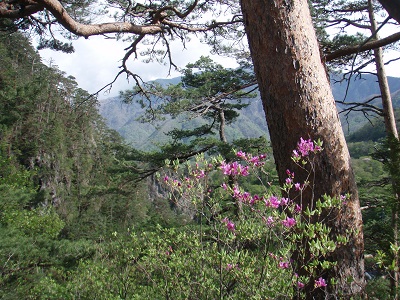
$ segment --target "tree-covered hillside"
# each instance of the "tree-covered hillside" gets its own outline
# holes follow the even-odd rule
[[[29,43],[27,39],[19,33],[1,35],[1,106],[1,150],[3,156],[15,162],[17,168],[22,168],[31,172],[38,192],[32,206],[43,205],[54,207],[66,220],[70,220],[72,225],[76,220],[90,224],[90,218],[104,218],[105,224],[110,221],[108,211],[115,209],[106,199],[114,197],[128,201],[117,188],[120,184],[113,174],[123,171],[122,163],[125,147],[121,137],[114,131],[108,128],[97,110],[97,99],[78,87],[73,78],[67,76],[54,67],[48,67],[42,64],[39,56]],[[81,234],[72,227],[64,230],[64,234]],[[117,218],[122,222],[129,214]],[[22,48],[16,46],[22,43],[26,46]],[[103,209],[105,215],[99,214]]]
[[[155,213],[150,211],[151,203],[147,194],[147,186],[135,184],[135,164],[126,159],[130,150],[115,131],[108,128],[97,110],[97,99],[78,87],[73,78],[67,76],[55,67],[48,67],[42,63],[40,57],[26,37],[19,33],[0,33],[0,249],[0,299],[9,299],[66,299],[61,291],[51,290],[54,280],[65,280],[71,270],[83,260],[93,256],[96,250],[92,241],[98,240],[116,231],[124,231],[129,227],[150,222]],[[40,289],[48,289],[48,297],[45,292]]]

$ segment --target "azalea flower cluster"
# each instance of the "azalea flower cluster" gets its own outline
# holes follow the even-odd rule
[[[294,187],[295,191],[301,191],[308,185],[305,183],[301,184],[298,182],[295,183],[294,180],[295,179],[294,172],[289,171],[291,170],[286,170],[286,174],[289,176],[285,179],[284,187],[282,188],[286,191],[290,190],[291,189]]]
[[[285,258],[281,257],[280,256],[280,260],[278,264],[278,267],[282,269],[288,269],[290,266],[290,262],[283,259]]]
[[[225,182],[221,186],[224,190],[231,194],[232,198],[237,200],[252,207],[259,203],[264,203],[265,208],[280,209],[284,211],[291,209],[292,214],[297,214],[301,211],[301,207],[286,197],[279,197],[274,195],[268,196],[251,195],[251,193],[242,191],[236,183],[233,187],[228,186]],[[242,151],[238,151],[236,155],[240,158],[247,162],[248,165],[244,166],[236,162],[229,164],[222,162],[220,169],[221,169],[224,175],[237,175],[248,176],[249,164],[254,167],[259,168],[263,166],[267,156],[264,154],[256,156],[246,153]],[[290,228],[296,225],[296,219],[291,217],[286,217],[279,222],[286,228]],[[264,222],[270,227],[275,226],[277,218],[272,216],[263,217]],[[233,231],[235,225],[232,221],[228,221],[226,218],[221,221],[227,224],[228,230]],[[294,178],[294,173],[289,173],[291,180]]]
[[[238,151],[236,154],[237,157],[242,159],[242,160],[246,161],[256,167],[259,167],[264,165],[265,164],[265,160],[267,157],[267,155],[265,154],[261,154],[257,156],[253,156],[252,154],[243,152],[244,151]]]
[[[229,271],[236,269],[236,270],[240,270],[239,266],[236,264],[234,264],[228,263],[225,268],[228,272]]]
[[[311,139],[306,140],[302,138],[300,138],[300,140],[297,145],[296,149],[294,150],[293,151],[292,157],[293,161],[298,162],[303,158],[307,157],[312,153],[316,154],[322,151],[322,143],[320,140],[316,141],[312,141]]]
[[[296,217],[301,211],[301,207],[288,198],[284,197],[279,197],[275,195],[267,196],[251,195],[251,193],[241,190],[238,184],[231,186],[224,183],[221,186],[224,190],[230,193],[233,198],[242,202],[250,207],[255,207],[257,203],[264,203],[266,209],[276,209],[276,214],[268,216],[262,216],[264,223],[270,228],[280,224],[283,228],[290,229],[297,225]],[[262,167],[265,163],[266,155],[253,156],[242,151],[238,151],[236,156],[246,162],[246,166],[236,162],[230,163],[222,162],[220,168],[224,175],[244,176],[248,176],[250,167]],[[322,151],[322,142],[314,142],[310,139],[306,140],[301,138],[296,148],[293,152],[292,158],[296,163],[301,161],[304,166],[306,160],[311,153],[315,154]],[[296,191],[301,191],[308,183],[301,184],[295,181],[295,173],[287,169],[287,177],[283,190],[287,191],[293,187]],[[278,269],[290,269],[291,265],[290,261],[281,257],[277,258],[274,254]],[[225,225],[228,231],[236,235],[236,223],[225,217],[222,221]],[[325,288],[327,284],[324,278],[320,277],[314,281],[315,288]],[[294,285],[301,289],[306,286],[297,276]],[[341,199],[344,204],[346,197],[342,196]],[[260,211],[254,208],[253,210]],[[289,211],[289,215],[286,215]]]
[[[325,279],[321,277],[320,277],[314,281],[314,287],[317,288],[322,288],[327,287],[328,284],[327,283]],[[304,288],[305,284],[303,282],[299,281],[297,281],[297,287],[300,289]],[[296,277],[298,278],[298,276],[296,273],[295,276]]]
[[[261,226],[265,225],[269,230],[277,230],[276,234],[281,234],[284,232],[289,237],[291,233],[298,234],[303,228],[300,213],[302,208],[288,197],[266,194],[262,195],[252,194],[242,189],[238,183],[238,180],[232,180],[233,177],[249,176],[251,172],[264,166],[267,156],[264,154],[252,156],[254,155],[242,151],[238,151],[235,156],[243,161],[228,162],[215,159],[212,164],[206,163],[204,157],[202,163],[188,165],[188,169],[181,181],[164,176],[164,181],[169,187],[179,192],[180,196],[185,196],[192,194],[193,198],[198,198],[199,191],[213,200],[218,193],[202,186],[207,178],[209,173],[214,170],[219,170],[224,175],[230,177],[226,183],[222,183],[221,187],[226,192],[222,192],[224,198],[228,195],[237,202],[241,202],[243,207],[247,207],[248,211],[260,217],[263,222]],[[307,162],[313,163],[309,156],[322,151],[322,144],[320,141],[314,142],[310,139],[305,139],[301,138],[292,154],[293,161],[304,165]],[[221,216],[220,222],[222,228],[227,231],[232,239],[240,239],[247,230],[241,220],[236,223],[234,218]],[[293,278],[293,285],[300,289],[305,287],[305,283],[310,284],[314,283],[314,288],[323,288],[327,286],[325,279],[321,277],[317,279],[305,278],[294,275]],[[292,271],[293,266],[290,257],[291,257],[290,252],[280,252],[280,255],[271,254],[278,269]],[[301,184],[296,182],[294,172],[286,170],[287,178],[282,190],[287,192],[290,188],[300,192],[307,186],[307,181]],[[225,268],[226,271],[236,270],[240,271],[238,265],[232,262],[227,264]],[[341,203],[345,203],[348,198],[348,195],[340,197]],[[169,249],[168,254],[173,252]],[[232,185],[232,181],[237,183]],[[198,190],[194,189],[198,185]]]
[[[248,153],[246,153],[242,151],[238,151],[236,154],[237,157],[247,162],[247,165],[243,165],[237,162],[237,161],[230,163],[228,163],[224,161],[222,162],[220,167],[223,172],[224,175],[235,176],[248,176],[249,174],[249,170],[250,166],[259,167],[263,166],[265,163],[266,158],[266,154],[262,154],[257,156],[254,156]]]
[[[223,170],[223,174],[226,175],[233,175],[248,176],[249,174],[249,166],[244,166],[235,161],[236,162],[230,163],[225,163],[225,160],[221,165],[221,169]]]

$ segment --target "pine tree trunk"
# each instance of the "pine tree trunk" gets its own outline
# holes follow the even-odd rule
[[[390,150],[390,160],[392,164],[396,164],[396,162],[398,155],[396,152],[397,148],[395,145],[399,139],[394,112],[390,90],[385,70],[383,59],[383,52],[382,48],[376,48],[374,52],[375,63],[377,71],[377,75],[381,93],[382,103],[384,118],[385,128],[388,139]],[[398,236],[398,221],[399,201],[400,185],[393,173],[391,176],[392,184],[396,200],[391,206],[392,214],[391,223],[393,231],[393,244],[397,249],[399,245]],[[394,300],[398,300],[398,288],[399,274],[397,270],[394,270],[391,275],[391,292]],[[371,24],[371,34],[375,33],[375,39],[379,39],[379,35],[376,32],[378,27],[375,18],[372,1],[368,0],[369,10],[369,16]],[[399,257],[397,251],[393,258],[395,263],[395,267],[398,269],[399,265]]]
[[[220,121],[219,130],[220,141],[224,143],[227,143],[227,141],[225,133],[225,114],[223,109],[219,109],[218,113],[219,115],[219,123]]]
[[[314,289],[313,285],[306,286],[308,299],[335,298],[345,299],[363,292],[364,278],[362,220],[355,180],[350,164],[350,158],[326,72],[320,57],[318,45],[306,0],[241,0],[242,11],[244,16],[245,28],[262,99],[271,138],[274,156],[281,185],[287,177],[286,170],[294,171],[298,182],[305,180],[306,174],[292,162],[291,155],[300,137],[316,140],[320,138],[324,143],[324,151],[317,156],[314,185],[314,189],[303,199],[302,207],[313,207],[315,201],[323,195],[337,196],[347,193],[352,194],[345,210],[330,217],[327,225],[331,228],[333,236],[350,232],[348,244],[337,248],[330,259],[337,261],[337,266],[322,273],[327,281],[334,277],[337,281],[338,285],[328,285],[328,295],[320,289]],[[299,275],[306,274],[300,265],[297,270]]]

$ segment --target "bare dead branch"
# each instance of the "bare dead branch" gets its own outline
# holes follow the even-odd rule
[[[329,23],[333,23],[335,26],[341,24],[341,23],[345,23],[346,24],[345,26],[351,25],[358,28],[365,29],[369,29],[369,26],[358,23],[360,21],[362,21],[362,19],[356,20],[352,20],[344,18],[340,18],[342,19],[329,20],[325,20],[325,22]]]
[[[387,61],[385,64],[386,65],[390,64],[390,63],[395,61],[400,60],[400,57],[393,59]]]
[[[372,101],[381,97],[380,95],[377,95],[372,97],[366,101],[362,102],[348,102],[336,100],[335,102],[342,105],[349,106],[339,112],[340,114],[344,113],[347,115],[352,111],[360,111],[364,113],[370,112],[378,115],[383,116],[383,110],[380,108],[374,105],[370,104]]]

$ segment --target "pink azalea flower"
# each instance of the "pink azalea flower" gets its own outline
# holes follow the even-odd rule
[[[272,227],[274,223],[274,218],[271,216],[269,216],[266,221],[267,225],[270,227]]]
[[[243,166],[238,163],[239,162],[234,162],[231,164],[223,162],[222,163],[220,167],[223,172],[224,175],[235,175],[248,176],[249,174],[248,169],[250,168],[247,166]]]
[[[260,198],[257,194],[255,195],[251,198],[249,203],[252,205],[261,199]]]
[[[226,224],[227,229],[232,232],[236,231],[235,230],[235,224],[227,218],[225,218],[221,221]]]
[[[282,197],[280,201],[280,205],[283,206],[287,205],[289,203],[290,199],[288,198],[286,198]]]
[[[233,194],[234,192],[233,197],[235,198],[239,198],[241,197],[241,193],[237,185],[236,184],[233,188]]]
[[[304,157],[309,155],[309,153],[314,151],[314,144],[311,139],[305,140],[302,138],[300,138],[300,142],[299,142],[297,147],[302,156]]]
[[[345,201],[349,198],[345,195],[340,195],[340,200],[341,200],[343,205],[346,205],[347,203],[347,201]]]
[[[259,167],[263,166],[264,164],[265,166],[265,162],[258,162],[254,164],[254,166]]]
[[[230,221],[225,225],[227,225],[227,229],[232,232],[236,231],[235,230],[235,224],[231,221]]]
[[[322,287],[326,287],[327,285],[326,280],[321,277],[317,280],[315,280],[315,287],[317,288]]]
[[[288,169],[287,168],[286,173],[289,177],[294,178],[294,172],[292,172]]]
[[[276,255],[274,253],[270,252],[267,254],[273,259],[277,259]]]
[[[316,145],[314,145],[314,152],[318,152],[322,151],[322,148],[320,146]]]
[[[231,165],[229,164],[224,163],[226,162],[222,162],[221,167],[222,170],[224,175],[231,175]]]
[[[231,165],[231,173],[232,175],[236,175],[238,174],[238,170],[240,167],[239,163],[235,161],[235,163],[234,161]]]
[[[259,161],[259,157],[257,156],[253,157],[249,160],[249,161],[253,163],[254,164],[258,163]]]
[[[249,170],[249,166],[246,166],[242,168],[240,166],[240,175],[244,176],[248,176],[249,175],[248,168]]]
[[[288,227],[286,228],[290,228],[292,227],[296,224],[296,220],[293,218],[287,217],[286,219],[282,221],[283,226]]]
[[[280,200],[275,196],[272,196],[270,197],[266,200],[265,201],[266,206],[269,207],[278,208],[280,204]]]
[[[242,151],[238,151],[236,154],[237,157],[244,159],[246,159],[246,153]]]
[[[267,155],[266,154],[262,154],[260,155],[259,156],[260,160],[262,160],[266,159]]]
[[[300,289],[304,288],[305,284],[299,281],[297,283],[297,287]]]
[[[204,170],[198,170],[200,171],[196,171],[196,173],[195,177],[198,179],[203,178],[205,177],[205,173]]]
[[[175,179],[173,180],[174,184],[175,184],[179,187],[182,186],[182,183],[179,181]]]
[[[280,261],[278,265],[280,267],[278,268],[285,269],[289,268],[289,262],[286,261]],[[280,259],[282,260],[282,258]]]
[[[241,197],[241,200],[244,202],[248,202],[252,201],[249,199],[252,199],[251,194],[248,192],[244,192]]]

